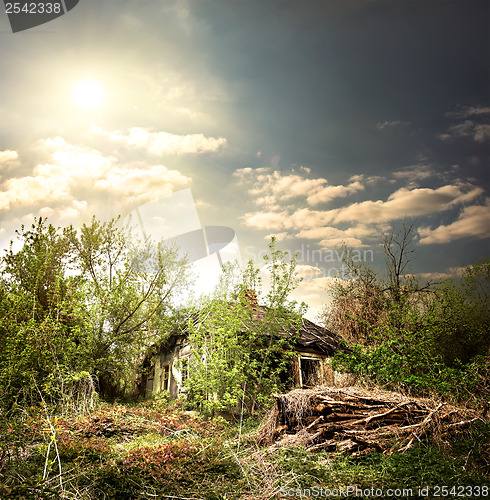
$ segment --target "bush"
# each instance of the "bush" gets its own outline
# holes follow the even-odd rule
[[[388,286],[384,287],[388,292],[377,303],[380,308],[370,311],[371,316],[363,312],[373,300],[372,295],[360,279],[337,288],[330,319],[335,318],[335,322],[329,324],[340,332],[351,329],[351,353],[339,352],[334,358],[333,366],[336,370],[349,372],[383,386],[424,396],[436,395],[461,402],[468,402],[484,411],[488,410],[490,327],[490,261],[484,260],[466,269],[462,277],[448,280],[432,287],[411,285],[397,300],[391,299]],[[349,311],[353,313],[344,319],[346,312],[342,309],[346,303],[351,304]],[[384,286],[379,281],[375,288],[381,295]],[[369,280],[374,280],[372,273],[368,273]]]

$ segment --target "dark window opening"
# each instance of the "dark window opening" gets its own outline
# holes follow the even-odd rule
[[[167,391],[169,390],[170,370],[170,366],[171,365],[168,364],[164,365],[161,377],[161,385],[162,391]]]
[[[320,383],[320,361],[317,359],[300,358],[302,387],[314,387]]]

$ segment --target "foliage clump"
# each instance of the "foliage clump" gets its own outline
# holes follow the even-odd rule
[[[466,268],[460,276],[438,282],[422,283],[407,271],[415,242],[413,227],[405,226],[399,235],[391,234],[385,237],[383,245],[387,256],[386,277],[382,277],[369,267],[352,262],[346,262],[354,278],[336,283],[333,289],[333,303],[325,318],[326,326],[346,339],[352,352],[340,352],[335,356],[334,365],[336,369],[353,373],[361,380],[417,395],[426,396],[436,395],[460,402],[466,402],[487,411],[490,377],[490,260],[484,259]]]
[[[300,281],[295,272],[296,262],[294,257],[289,260],[284,252],[277,249],[273,238],[269,246],[270,254],[265,256],[265,270],[270,282],[268,291],[263,293],[260,272],[251,260],[243,273],[235,266],[225,268],[214,296],[203,300],[188,322],[188,341],[192,348],[191,368],[186,384],[188,400],[209,416],[220,412],[237,413],[245,409],[252,414],[269,406],[272,392],[282,391],[291,381],[291,366],[304,308],[288,298]]]
[[[64,411],[87,411],[95,406],[96,391],[106,395],[119,395],[133,390],[135,369],[148,346],[154,339],[172,307],[174,297],[186,281],[185,262],[179,259],[176,249],[149,242],[140,243],[114,219],[105,223],[94,219],[77,231],[71,226],[57,229],[40,217],[30,228],[23,227],[17,233],[18,239],[0,260],[0,407],[6,410],[44,400],[49,404],[55,404]]]

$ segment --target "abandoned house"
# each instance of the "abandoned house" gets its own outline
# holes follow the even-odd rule
[[[334,352],[341,348],[340,339],[337,335],[322,327],[315,324],[307,319],[302,318],[299,332],[296,336],[293,348],[294,354],[291,370],[293,386],[304,388],[320,385],[336,385],[336,374],[330,366],[330,359]],[[146,396],[167,391],[172,399],[176,398],[185,392],[183,385],[192,367],[192,359],[193,349],[188,340],[188,335],[185,329],[179,333],[172,334],[165,342],[158,346],[154,346],[150,355],[145,359],[142,377],[139,384],[139,393]],[[264,316],[265,307],[254,304],[254,321],[261,321]],[[282,332],[282,335],[290,335],[290,332]]]

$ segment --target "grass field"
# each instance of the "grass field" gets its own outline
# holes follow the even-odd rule
[[[0,499],[53,499],[204,499],[339,498],[355,497],[370,498],[484,498],[489,497],[490,425],[482,423],[463,433],[454,434],[450,441],[419,442],[405,453],[386,456],[376,452],[355,458],[336,453],[310,452],[300,448],[258,447],[253,434],[261,422],[249,419],[241,423],[230,423],[221,418],[205,420],[195,412],[185,411],[180,402],[170,404],[164,400],[152,400],[132,404],[104,403],[88,415],[55,416],[45,407],[18,409],[16,415],[0,420]]]

